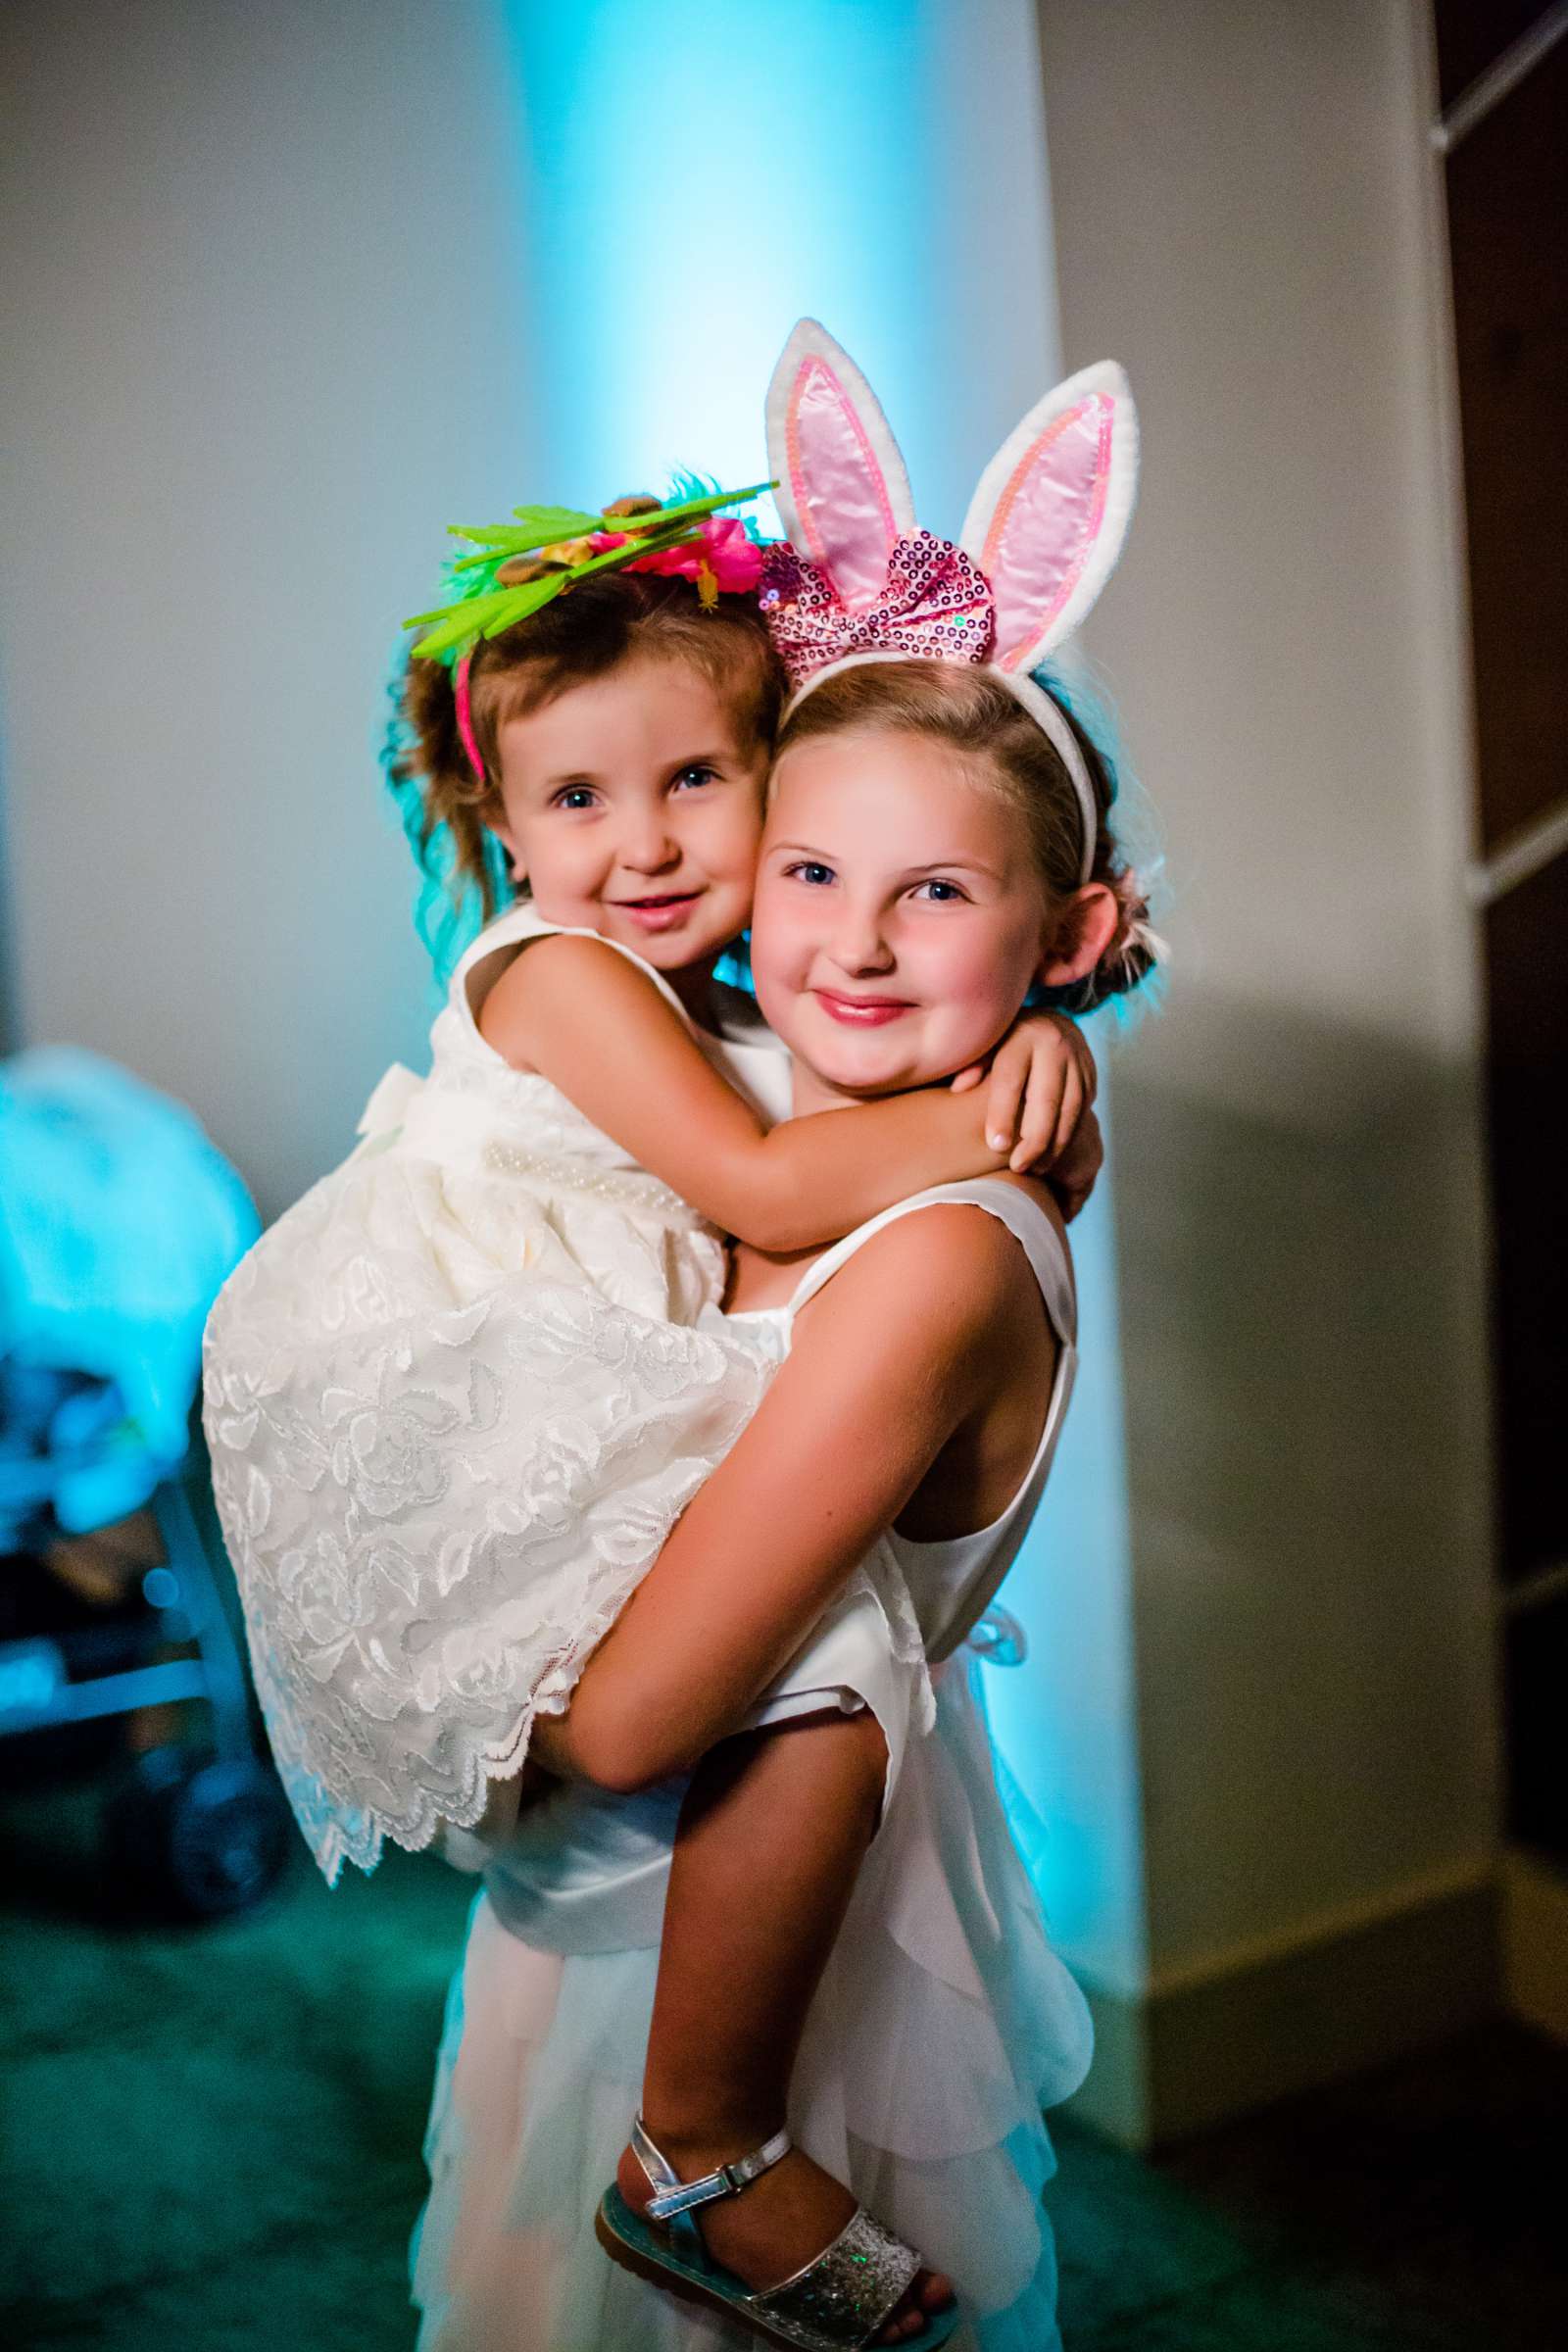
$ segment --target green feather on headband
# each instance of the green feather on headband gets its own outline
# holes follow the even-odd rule
[[[448,603],[412,617],[403,625],[425,631],[413,647],[414,656],[453,663],[479,639],[494,637],[525,619],[580,579],[698,541],[707,518],[722,509],[746,503],[777,485],[765,481],[735,492],[706,491],[629,515],[540,506],[514,509],[513,522],[490,526],[449,526],[450,535],[469,543],[473,552],[455,559],[448,566],[445,585],[456,592]],[[601,533],[623,534],[624,544],[572,559],[524,580],[507,581],[503,575],[507,566]]]

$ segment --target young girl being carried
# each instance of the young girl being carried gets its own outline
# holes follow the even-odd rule
[[[837,2238],[863,2195],[954,2276],[972,2342],[1041,2349],[1055,2340],[1051,2254],[1037,2200],[1051,2162],[1039,2108],[1073,2087],[1088,2059],[1083,2003],[1048,1948],[1001,1815],[962,1644],[1010,1562],[1045,1482],[1072,1377],[1073,1288],[1058,1221],[1031,1187],[999,1178],[923,1192],[815,1260],[740,1251],[734,1323],[773,1328],[790,1353],[755,1420],[689,1510],[543,1742],[554,1761],[624,1795],[568,1788],[525,1818],[486,1873],[431,2123],[432,2192],[416,2278],[430,2352],[634,2341],[695,2349],[740,2340],[714,2319],[683,2319],[625,2273],[662,2279],[776,2342],[941,2341],[953,2323],[941,2278],[915,2278],[901,2302],[832,2307]],[[914,531],[901,466],[864,384],[818,328],[801,329],[782,362],[771,411],[785,517],[817,564],[769,558],[770,616],[802,691],[783,730],[752,942],[762,1005],[794,1054],[796,1108],[870,1102],[935,1082],[988,1048],[1040,980],[1090,1005],[1151,967],[1141,891],[1111,840],[1109,771],[1028,666],[1079,620],[1107,573],[1130,510],[1134,418],[1119,372],[1096,369],[1040,405],[983,480],[962,554]],[[760,1710],[765,1727],[814,1701],[837,1716],[710,1752],[689,1789],[639,1785],[689,1766],[739,1722],[865,1552],[889,1556],[907,1581],[937,1682],[937,1738],[905,1743],[872,1616],[841,1619],[787,1667]],[[620,2272],[598,2265],[585,2219],[642,2078],[644,2115],[598,2224]],[[878,657],[863,635],[883,582],[901,636]],[[675,1853],[655,2003],[655,1949],[672,1842]],[[857,564],[871,586],[858,615],[841,595]],[[981,622],[955,656],[954,612]],[[871,1864],[854,1884],[886,1794]]]
[[[322,1868],[373,1864],[386,1835],[412,1846],[478,1822],[494,1785],[514,1795],[535,1723],[558,1713],[680,1512],[754,1411],[778,1359],[774,1336],[722,1325],[723,1230],[784,1251],[822,1243],[920,1185],[1055,1152],[1089,1097],[1093,1069],[1061,1025],[1035,1021],[984,1089],[926,1091],[861,1113],[769,1128],[760,1110],[780,1058],[720,1043],[713,966],[748,924],[768,753],[784,678],[752,600],[724,590],[739,552],[707,499],[607,517],[624,526],[534,564],[539,530],[489,534],[473,596],[437,622],[410,684],[432,808],[479,876],[488,826],[530,890],[465,956],[434,1036],[430,1078],[391,1073],[372,1099],[363,1147],[271,1229],[223,1292],[208,1328],[206,1420],[218,1503],[241,1583],[258,1687],[289,1795]],[[897,1569],[879,1563],[857,1598],[907,1661],[918,1642]],[[430,657],[463,650],[455,674]]]

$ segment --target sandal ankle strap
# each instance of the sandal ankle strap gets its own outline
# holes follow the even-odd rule
[[[637,2117],[632,2126],[631,2146],[656,2193],[645,2209],[649,2220],[662,2221],[690,2213],[694,2208],[737,2194],[788,2154],[793,2144],[787,2129],[779,2131],[758,2149],[690,2182],[682,2182]]]

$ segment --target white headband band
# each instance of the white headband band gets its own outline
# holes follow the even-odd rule
[[[1078,799],[1082,844],[1078,887],[1085,887],[1091,879],[1099,831],[1098,803],[1079,745],[1063,712],[1053,697],[1029,677],[989,663],[974,666],[1005,687],[1041,728],[1062,761]],[[911,660],[911,656],[870,651],[846,655],[817,670],[793,695],[786,709],[787,719],[822,682],[856,666]]]

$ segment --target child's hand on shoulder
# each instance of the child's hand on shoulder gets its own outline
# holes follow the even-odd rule
[[[1094,1056],[1078,1026],[1065,1015],[1050,1012],[1023,1016],[986,1062],[969,1065],[951,1081],[955,1093],[987,1084],[985,1133],[992,1150],[1008,1152],[1007,1164],[1014,1173],[1032,1170],[1054,1177],[1087,1120],[1093,1129],[1073,1153],[1070,1178],[1061,1188],[1064,1212],[1075,1213],[1089,1195],[1102,1158],[1098,1123],[1091,1118],[1099,1082]]]
[[[1103,1141],[1097,1113],[1092,1106],[1084,1112],[1065,1149],[1049,1169],[1046,1180],[1060,1208],[1065,1223],[1070,1223],[1088,1201],[1104,1160]]]

